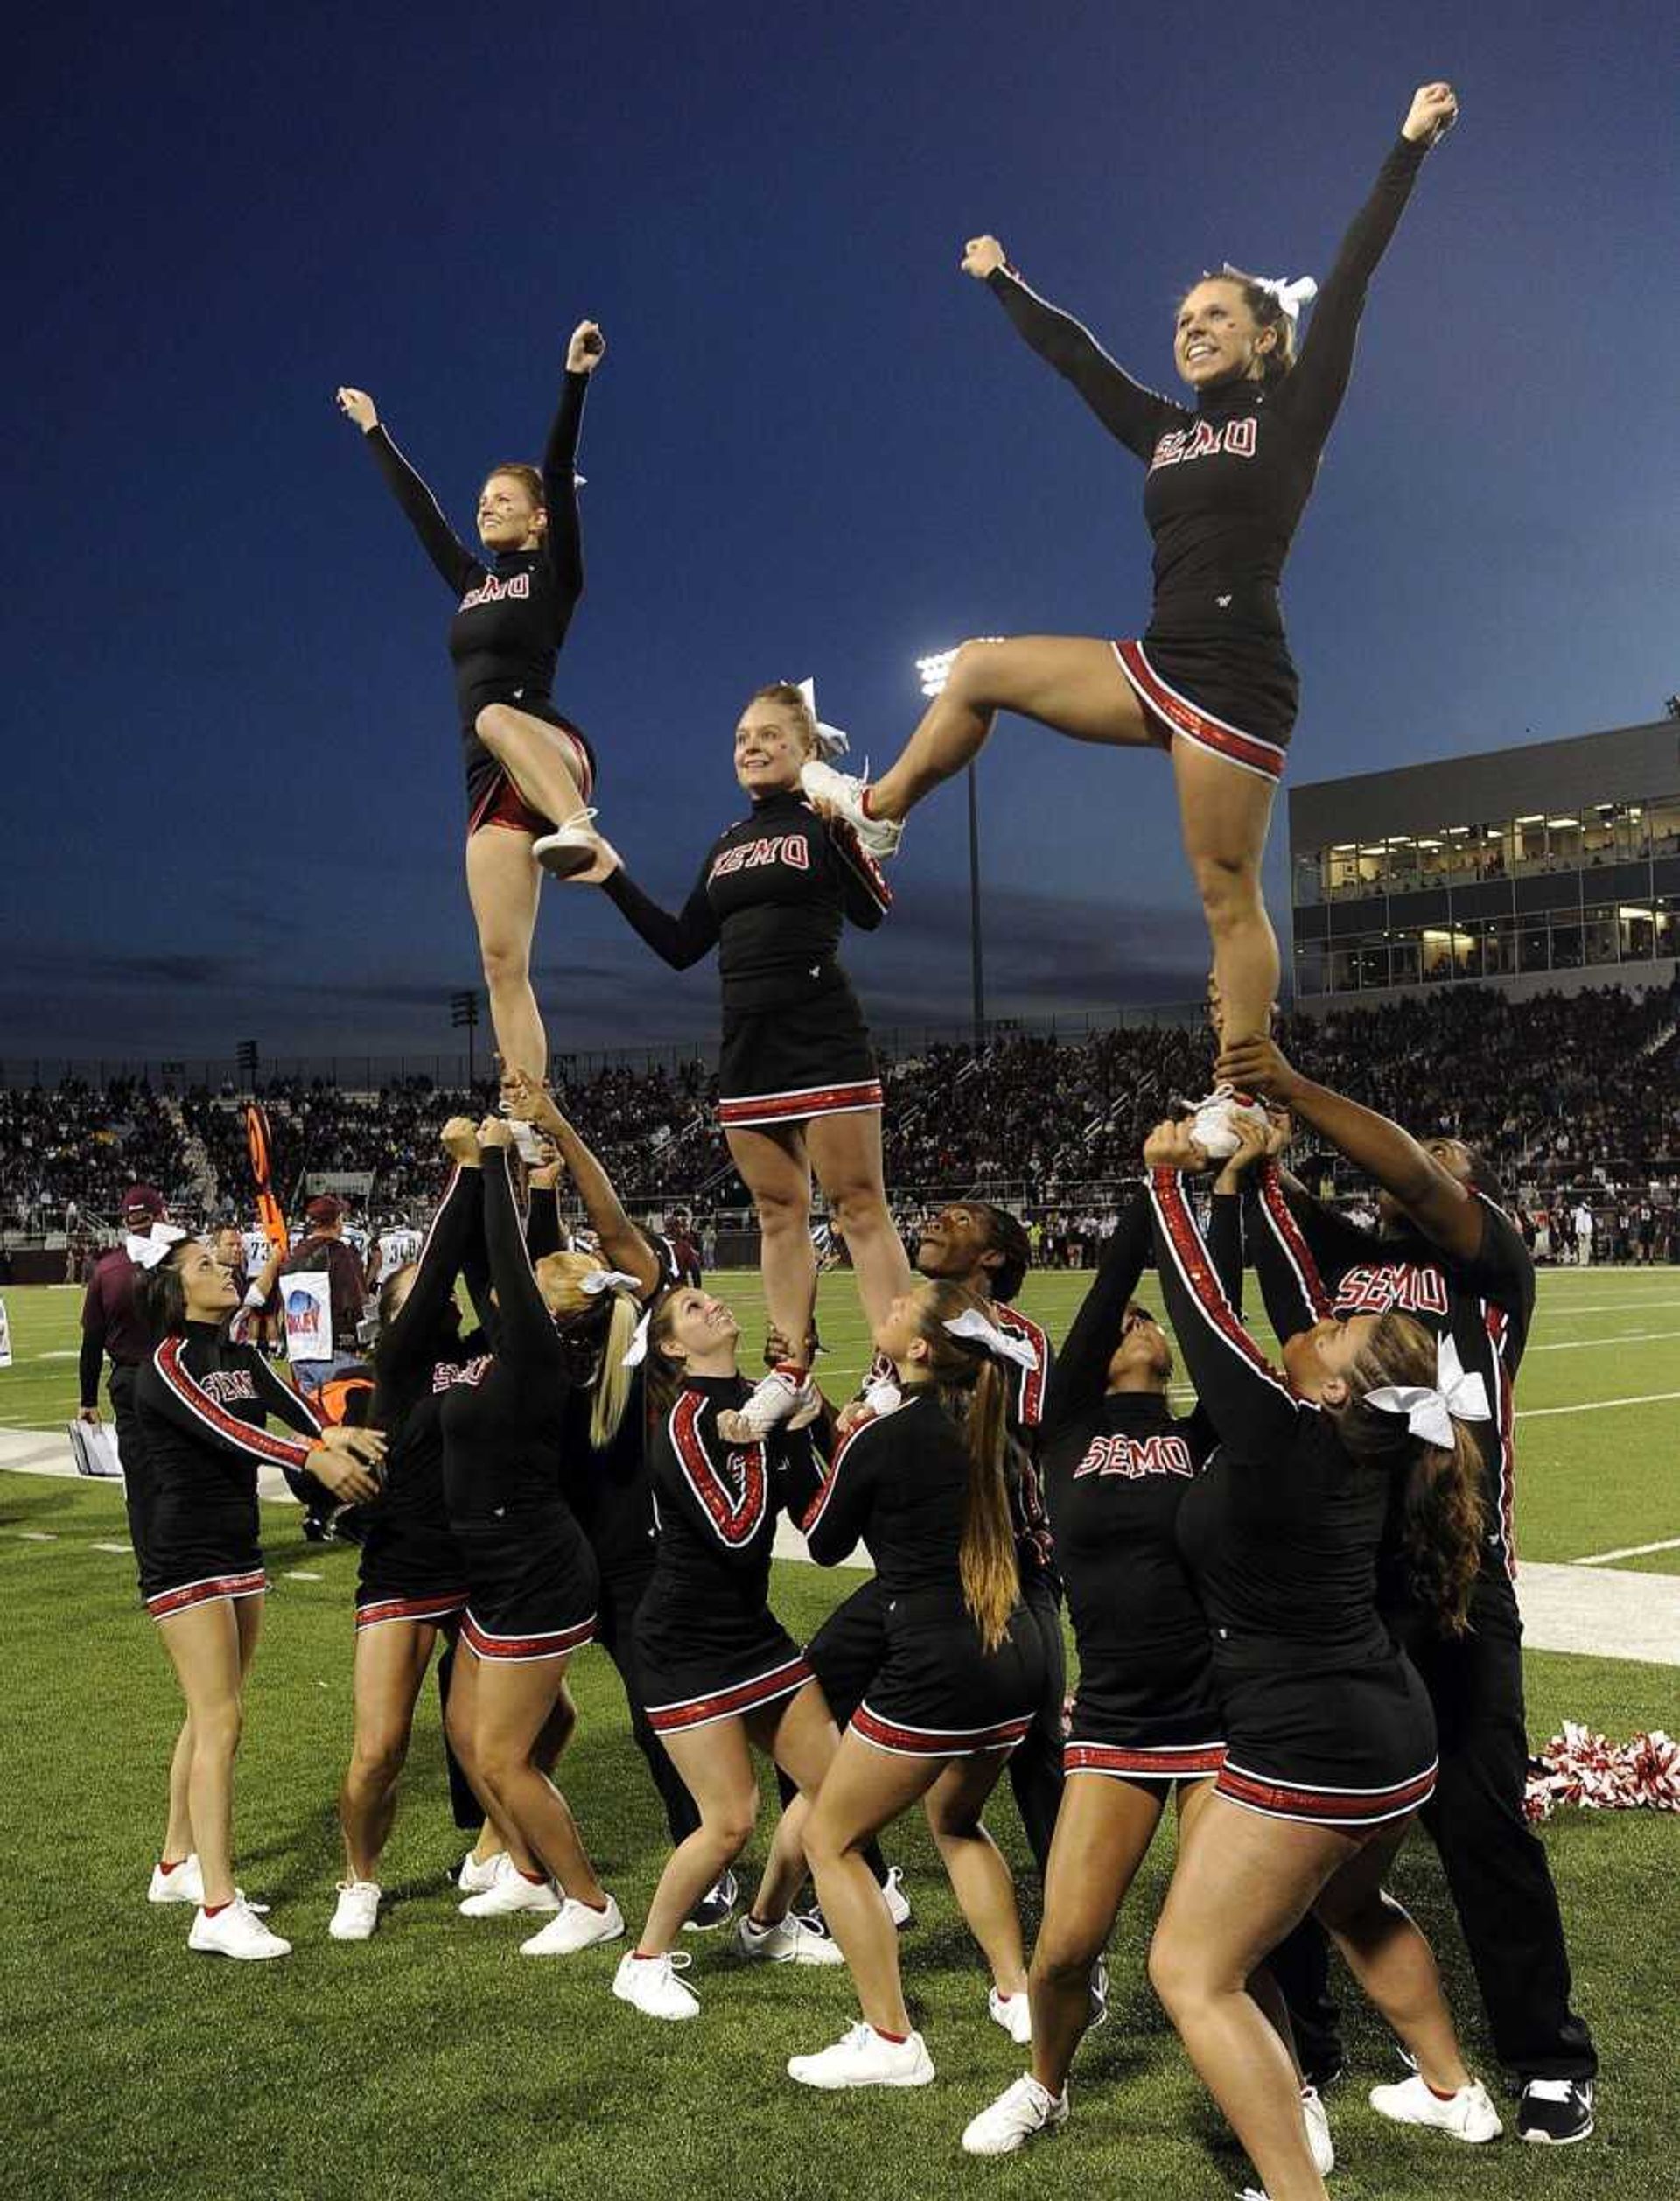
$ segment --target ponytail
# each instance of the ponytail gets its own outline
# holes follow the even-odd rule
[[[920,1333],[932,1348],[928,1364],[939,1405],[965,1436],[970,1464],[964,1496],[959,1560],[964,1603],[989,1653],[999,1649],[1019,1598],[1019,1579],[1006,1471],[1006,1396],[1004,1375],[996,1362],[951,1334],[944,1324],[971,1308],[984,1313],[984,1303],[962,1286],[929,1280],[916,1292]]]
[[[640,1317],[637,1303],[626,1292],[615,1291],[611,1294],[611,1307],[601,1365],[594,1388],[590,1431],[592,1447],[602,1450],[616,1436],[624,1420],[634,1374],[624,1365],[624,1356],[634,1338]]]

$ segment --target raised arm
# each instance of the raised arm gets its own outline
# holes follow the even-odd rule
[[[399,452],[379,421],[372,398],[366,392],[342,387],[336,396],[340,409],[362,431],[363,438],[380,471],[441,578],[458,595],[464,592],[483,569],[480,561],[455,536],[430,490]]]
[[[1108,1366],[1119,1343],[1126,1308],[1135,1294],[1150,1248],[1151,1216],[1147,1201],[1140,1195],[1128,1199],[1117,1226],[1104,1248],[1095,1279],[1059,1351],[1047,1389],[1044,1416],[1044,1433],[1047,1440],[1069,1420],[1095,1408],[1106,1393]]]
[[[482,1153],[485,1237],[491,1278],[496,1294],[494,1342],[496,1355],[514,1368],[550,1369],[563,1366],[564,1358],[552,1316],[543,1299],[526,1244],[523,1228],[514,1196],[508,1155],[513,1130],[505,1118],[486,1118],[478,1131]]]
[[[1304,1410],[1282,1374],[1271,1366],[1244,1328],[1219,1281],[1178,1167],[1157,1165],[1152,1168],[1151,1197],[1157,1257],[1168,1310],[1197,1398],[1234,1457],[1265,1462],[1291,1441]]]
[[[569,340],[561,400],[546,443],[541,467],[547,515],[546,555],[557,585],[570,609],[584,593],[584,575],[576,475],[577,452],[588,380],[605,354],[605,340],[595,324],[584,321],[578,326]]]
[[[670,914],[645,894],[630,877],[621,862],[600,883],[605,892],[648,946],[673,969],[686,970],[700,961],[718,941],[718,927],[706,889],[710,857],[681,912]]]
[[[1025,341],[1072,385],[1110,432],[1147,464],[1161,435],[1191,418],[1184,409],[1131,380],[1078,320],[1040,297],[1022,281],[994,237],[970,239],[962,263],[964,271],[985,282]]]
[[[1327,435],[1345,396],[1369,282],[1404,210],[1426,153],[1456,117],[1457,102],[1448,85],[1423,87],[1415,96],[1401,135],[1385,159],[1369,196],[1350,225],[1313,308],[1298,362],[1285,380],[1277,402],[1320,442]]]
[[[642,1298],[650,1299],[663,1283],[663,1269],[643,1232],[630,1220],[603,1165],[543,1088],[525,1071],[510,1071],[503,1084],[508,1111],[515,1118],[528,1121],[554,1143],[585,1208],[606,1265],[634,1277]]]
[[[452,1293],[470,1244],[482,1234],[482,1179],[476,1135],[470,1122],[458,1117],[446,1123],[441,1138],[456,1167],[423,1243],[413,1279],[402,1306],[381,1334],[377,1349],[377,1367],[381,1379],[400,1381],[416,1370],[434,1346],[438,1321]]]

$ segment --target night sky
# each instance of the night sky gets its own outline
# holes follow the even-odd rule
[[[956,267],[966,235],[994,230],[1036,288],[1079,313],[1141,379],[1170,389],[1169,315],[1184,284],[1225,257],[1273,275],[1324,272],[1420,81],[1451,78],[1463,120],[1429,163],[1374,291],[1353,384],[1285,582],[1305,702],[1290,768],[1301,780],[1649,719],[1675,687],[1680,425],[1674,16],[1661,4],[1251,8],[1238,13],[1102,6],[618,4],[588,9],[41,11],[11,61],[7,135],[15,242],[5,358],[11,555],[4,609],[9,760],[0,845],[0,1055],[217,1055],[254,1034],[269,1054],[449,1047],[444,996],[479,977],[459,862],[464,802],[444,633],[452,606],[332,398],[341,381],[365,387],[464,535],[488,465],[540,450],[570,326],[592,316],[607,333],[580,454],[589,580],[555,688],[602,755],[602,824],[647,887],[675,901],[711,836],[740,810],[728,751],[738,704],[763,680],[816,673],[822,712],[882,763],[916,718],[915,655],[975,632],[1141,633],[1148,606],[1141,472]],[[1196,992],[1206,956],[1162,759],[1083,748],[1006,721],[980,768],[991,1009],[1073,1013]],[[592,890],[550,888],[538,939],[539,989],[556,1046],[646,1045],[715,1032],[715,973],[668,974]],[[893,919],[848,957],[877,1029],[967,1013],[966,820],[960,782],[919,813],[896,868]],[[1270,877],[1284,903],[1281,803]]]

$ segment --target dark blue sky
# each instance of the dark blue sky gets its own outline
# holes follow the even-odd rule
[[[1290,769],[1303,779],[1649,718],[1680,680],[1674,644],[1680,472],[1673,14],[1660,4],[1254,8],[1232,17],[1102,4],[1027,13],[1017,4],[648,6],[594,8],[217,11],[50,11],[14,65],[7,130],[18,250],[5,354],[12,555],[4,610],[10,762],[0,868],[0,1053],[217,1053],[254,1033],[270,1052],[447,1046],[443,996],[478,975],[460,871],[462,791],[443,634],[451,607],[331,398],[342,380],[365,386],[464,532],[486,465],[540,447],[570,327],[590,314],[609,335],[582,450],[589,584],[556,687],[603,756],[603,823],[648,887],[676,895],[711,834],[738,810],[728,742],[741,698],[764,679],[816,672],[823,713],[882,761],[914,722],[914,657],[972,631],[1139,632],[1148,603],[1140,473],[955,266],[965,235],[994,229],[1039,288],[1081,313],[1143,379],[1170,385],[1169,312],[1182,284],[1224,257],[1278,275],[1324,270],[1420,81],[1444,74],[1460,88],[1464,121],[1428,167],[1376,288],[1353,387],[1289,572],[1285,596],[1306,697]],[[1013,723],[982,765],[992,1008],[1025,1014],[1194,992],[1205,956],[1162,761],[1081,749]],[[557,1046],[703,1037],[716,1025],[712,973],[672,979],[593,894],[550,889],[539,936],[540,990]],[[920,812],[896,870],[899,910],[850,959],[875,1022],[962,1016],[967,1002],[964,811],[959,788]]]

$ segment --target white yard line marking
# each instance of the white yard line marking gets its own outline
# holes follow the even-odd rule
[[[1631,1547],[1622,1547],[1582,1557],[1570,1563],[1579,1566],[1596,1566],[1607,1564],[1624,1559],[1680,1548],[1680,1536]]]
[[[1680,1330],[1620,1334],[1606,1337],[1552,1342],[1528,1348],[1528,1352],[1534,1353],[1568,1349],[1585,1349],[1633,1342],[1644,1342],[1680,1337]]]
[[[103,1553],[123,1555],[130,1553],[133,1548],[130,1544],[111,1541],[91,1542],[88,1548]]]
[[[1579,1404],[1518,1411],[1516,1419],[1519,1421],[1539,1418],[1637,1405],[1680,1399],[1680,1391],[1670,1391]]]
[[[20,1530],[14,1532],[23,1540],[28,1540],[44,1543],[59,1540],[57,1533],[29,1530]]]
[[[321,1574],[303,1570],[286,1570],[284,1575],[284,1579],[299,1581],[318,1582],[323,1581],[324,1577]]]
[[[1671,1307],[1680,1306],[1680,1299],[1646,1298],[1631,1301],[1561,1303],[1543,1293],[1542,1301],[1546,1318],[1586,1315],[1630,1311],[1644,1313],[1654,1307]]]

